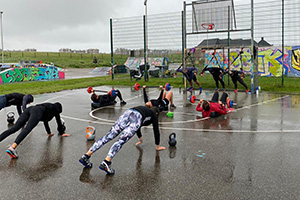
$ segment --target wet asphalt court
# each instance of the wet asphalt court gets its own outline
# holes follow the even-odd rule
[[[300,127],[299,123],[300,109],[300,95],[273,94],[262,92],[258,95],[251,95],[241,92],[236,95],[230,91],[229,96],[237,102],[236,111],[227,115],[205,120],[201,119],[201,114],[195,110],[196,106],[187,102],[186,97],[178,88],[173,88],[175,108],[173,118],[167,118],[165,113],[160,114],[161,145],[168,149],[156,153],[152,126],[142,128],[144,143],[138,148],[134,147],[138,139],[135,135],[121,150],[113,160],[113,167],[116,171],[115,175],[109,176],[98,167],[115,140],[107,144],[95,153],[92,157],[93,168],[85,169],[78,161],[93,143],[85,140],[86,127],[90,125],[96,127],[96,139],[107,133],[114,122],[124,111],[132,107],[143,104],[142,91],[137,92],[128,87],[119,87],[128,105],[120,107],[119,102],[114,106],[91,111],[90,95],[83,89],[73,90],[35,96],[35,104],[45,102],[61,102],[63,106],[62,118],[66,121],[67,131],[72,137],[61,138],[57,135],[55,119],[51,121],[50,126],[55,135],[51,139],[47,138],[43,123],[39,124],[21,144],[18,148],[19,159],[12,159],[4,152],[16,138],[17,133],[5,139],[0,145],[0,178],[1,182],[0,199],[299,199],[300,193],[299,187],[300,173]],[[0,111],[0,128],[1,132],[7,129],[6,114],[9,110],[16,112],[16,107],[10,107]],[[176,133],[177,146],[172,148],[168,144],[168,137],[171,132]],[[209,100],[212,96],[214,91],[204,90],[200,97]],[[149,88],[149,98],[157,98],[159,93],[157,89]],[[110,90],[112,87],[102,86],[95,89]]]

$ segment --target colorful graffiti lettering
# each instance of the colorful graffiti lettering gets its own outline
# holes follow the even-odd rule
[[[5,83],[23,82],[28,81],[49,80],[57,79],[61,79],[65,77],[65,75],[64,71],[60,71],[55,67],[52,66],[48,67],[42,67],[22,68],[10,68],[1,72],[0,73],[0,84]]]
[[[125,63],[125,65],[129,68],[133,68],[135,69],[139,67],[139,66],[144,64],[144,58],[140,57],[141,58],[129,57]],[[162,57],[164,58],[148,58],[148,63],[152,66],[167,66],[169,61],[167,57]]]
[[[274,76],[278,77],[282,75],[282,50],[278,48],[259,48],[258,55],[258,74],[262,76]],[[285,75],[294,76],[300,76],[300,47],[297,48],[293,47],[285,47],[285,51],[283,61],[284,59],[284,67],[283,71]],[[250,49],[244,50],[244,53],[236,60],[234,59],[238,56],[239,50],[235,50],[230,52],[230,57],[229,55],[230,63],[230,68],[233,69],[240,70],[241,67],[245,72],[251,72],[251,58]],[[225,52],[224,56],[221,52],[217,52],[214,59],[210,62],[212,58],[212,54],[205,54],[206,66],[210,61],[209,67],[221,67],[225,69],[228,67],[228,57]]]

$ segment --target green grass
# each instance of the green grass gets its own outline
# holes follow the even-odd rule
[[[29,93],[34,94],[49,93],[64,90],[83,88],[105,85],[122,85],[133,86],[135,82],[130,81],[129,74],[123,75],[115,75],[115,79],[112,81],[110,76],[104,77],[86,78],[67,80],[46,81],[17,83],[0,85],[0,94],[5,94],[13,92],[21,92],[27,94]],[[5,52],[5,63],[19,62],[21,60],[41,60],[45,63],[53,63],[57,66],[63,68],[82,68],[107,67],[111,67],[111,59],[110,54],[87,54],[44,52]],[[300,93],[300,89],[299,78],[284,77],[284,85],[282,88],[282,79],[274,77],[259,77],[259,84],[261,87],[262,91],[268,91],[286,93]],[[182,75],[175,78],[166,78],[162,79],[150,77],[150,81],[146,83],[142,80],[138,81],[141,85],[145,84],[151,86],[156,86],[163,85],[168,82],[175,87],[184,87]],[[211,75],[205,73],[203,77],[198,76],[198,80],[199,80],[203,89],[215,89],[215,84]],[[114,55],[114,64],[124,64],[128,57],[127,55]],[[176,54],[172,55],[166,55],[169,57],[170,63],[181,63],[181,54]],[[228,86],[228,76],[226,76],[224,81],[228,90],[234,90],[231,79]],[[251,79],[249,74],[244,80],[250,89],[251,85]],[[238,83],[238,87],[240,91],[244,90],[243,86]],[[98,61],[97,65],[92,62],[95,56]],[[155,54],[150,56],[155,57]]]
[[[122,85],[123,86],[132,86],[136,83],[132,80],[131,82],[128,74],[124,74],[120,75],[116,75],[114,80],[111,79],[111,76],[88,78],[73,79],[50,81],[42,81],[30,82],[16,83],[6,84],[0,85],[0,95],[6,94],[14,92],[18,92],[26,94],[36,94],[49,93],[56,92],[64,90],[69,90],[83,88],[100,86],[105,85],[111,85],[115,87]],[[287,93],[299,93],[300,89],[299,78],[284,77],[284,85],[285,86],[281,87],[281,78],[269,77],[259,77],[259,84],[261,87],[262,91],[276,92]],[[163,85],[168,82],[175,87],[184,87],[182,75],[175,78],[172,77],[162,79],[160,78],[151,78],[150,76],[149,82],[145,82],[143,79],[138,82],[142,85],[155,86]],[[203,89],[215,89],[215,84],[211,75],[209,74],[204,74],[203,78],[198,76],[198,80],[199,80]],[[228,85],[228,77],[225,77],[226,90],[234,90],[233,84],[230,79],[230,85]],[[250,76],[246,75],[245,81],[250,89]],[[238,87],[240,91],[246,90],[238,82]]]
[[[35,61],[42,61],[47,64],[54,63],[56,67],[67,68],[83,68],[106,67],[111,67],[111,58],[110,54],[87,54],[69,53],[47,52],[5,52],[4,57],[5,63],[19,63],[20,60]],[[114,55],[114,64],[124,64],[129,56],[123,55]],[[93,63],[93,58],[96,57],[98,61],[97,65]]]
[[[47,64],[54,63],[56,67],[67,68],[83,68],[106,67],[111,67],[111,55],[103,53],[99,54],[89,54],[69,53],[47,52],[20,52],[14,51],[16,52],[5,52],[4,57],[5,63],[19,63],[20,60],[35,61],[42,61]],[[123,65],[126,61],[129,56],[127,55],[121,55],[113,54],[113,60],[114,64],[119,65]],[[172,55],[166,55],[169,57],[170,63],[181,63],[181,54],[176,54]],[[93,64],[93,58],[96,57],[98,62],[97,64]],[[155,55],[149,55],[149,57],[156,57]],[[159,58],[163,56],[158,56]]]

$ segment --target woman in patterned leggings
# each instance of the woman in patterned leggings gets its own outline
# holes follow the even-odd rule
[[[107,134],[94,143],[92,147],[88,151],[87,153],[83,155],[79,161],[81,163],[88,168],[92,168],[92,163],[88,160],[94,152],[95,152],[108,142],[113,139],[117,136],[122,132],[121,136],[119,138],[111,147],[104,161],[100,164],[99,168],[105,172],[110,175],[114,174],[114,169],[111,168],[111,160],[119,151],[126,142],[133,137],[136,132],[139,140],[136,145],[143,143],[142,137],[141,130],[140,130],[142,126],[147,126],[151,124],[153,125],[154,136],[155,138],[156,150],[164,150],[166,147],[159,146],[160,140],[160,136],[157,116],[159,112],[157,107],[152,107],[151,109],[147,107],[143,106],[137,106],[126,111],[121,115]]]

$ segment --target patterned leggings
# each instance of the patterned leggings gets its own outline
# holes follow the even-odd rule
[[[122,132],[121,136],[119,138],[111,147],[107,156],[111,158],[113,158],[119,151],[126,142],[133,137],[136,132],[140,127],[142,122],[142,116],[139,112],[132,110],[127,110],[121,115],[107,134],[94,143],[92,147],[89,150],[93,152],[93,153],[99,149],[105,144],[116,137],[117,136]]]

